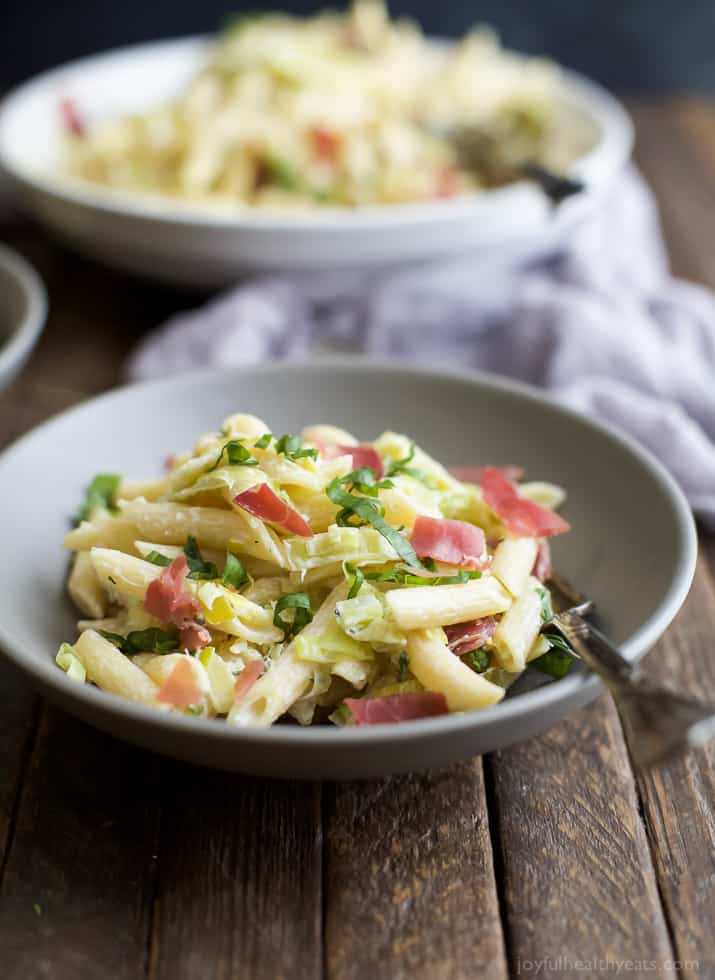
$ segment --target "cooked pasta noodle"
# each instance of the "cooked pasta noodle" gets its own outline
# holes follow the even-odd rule
[[[220,430],[200,438],[193,451],[172,459],[164,478],[131,483],[109,473],[94,477],[78,522],[64,542],[74,554],[67,589],[81,615],[75,645],[63,644],[56,661],[73,682],[85,683],[162,710],[221,719],[233,727],[269,726],[289,716],[302,725],[330,720],[339,725],[368,724],[480,709],[499,703],[511,682],[530,664],[559,677],[570,655],[562,640],[543,629],[551,617],[551,598],[543,579],[550,565],[545,537],[569,529],[563,519],[537,501],[561,502],[565,494],[552,484],[530,483],[526,495],[499,470],[486,468],[481,484],[464,484],[407,437],[387,431],[371,443],[360,443],[349,432],[327,425],[309,427],[300,435],[273,436],[260,419],[234,414]],[[201,504],[177,502],[176,493],[201,498]]]

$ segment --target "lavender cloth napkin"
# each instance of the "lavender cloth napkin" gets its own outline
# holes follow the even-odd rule
[[[670,277],[654,199],[640,175],[631,168],[620,177],[599,209],[574,230],[560,254],[525,267],[482,274],[470,255],[401,269],[350,275],[312,274],[255,279],[215,299],[199,310],[178,314],[144,340],[129,359],[128,377],[146,379],[205,366],[226,366],[305,355],[319,347],[340,345],[377,356],[487,370],[541,385],[562,402],[629,432],[663,461],[683,487],[696,513],[715,528],[715,298],[704,288]]]

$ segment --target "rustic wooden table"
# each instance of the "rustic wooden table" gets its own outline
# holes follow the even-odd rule
[[[205,771],[150,755],[99,734],[40,701],[16,671],[0,663],[0,975],[8,980],[114,980],[206,978],[250,980],[503,978],[522,974],[578,976],[637,972],[660,976],[715,977],[715,748],[648,772],[634,771],[617,713],[607,695],[528,743],[439,772],[358,784],[279,783]],[[26,372],[0,400],[0,439],[8,442],[47,416],[117,383],[121,362],[142,331],[194,300],[109,273],[67,254],[21,222],[0,232],[36,264],[48,284],[52,310],[46,333]],[[711,233],[715,193],[715,105],[682,99],[668,104],[633,103],[639,134],[639,160],[659,195],[676,272],[715,286],[715,239]],[[691,598],[647,661],[652,673],[715,698],[715,544],[704,536]]]

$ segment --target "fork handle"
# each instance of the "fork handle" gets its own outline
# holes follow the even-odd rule
[[[638,677],[639,669],[637,665],[627,660],[619,651],[601,632],[579,615],[566,611],[554,617],[554,623],[573,647],[586,665],[599,674],[612,686],[621,687],[625,686],[630,687]]]

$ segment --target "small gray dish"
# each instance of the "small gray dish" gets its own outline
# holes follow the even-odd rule
[[[52,662],[60,640],[75,638],[75,615],[64,596],[66,558],[60,542],[85,486],[95,471],[118,471],[131,478],[156,473],[168,453],[190,446],[198,435],[217,426],[233,411],[248,411],[263,417],[275,432],[295,431],[306,424],[327,420],[369,439],[388,427],[408,433],[445,463],[522,463],[532,479],[545,479],[565,485],[569,494],[564,513],[574,530],[554,541],[555,566],[598,604],[603,628],[629,659],[643,657],[667,627],[688,593],[695,567],[697,543],[693,518],[683,494],[661,464],[633,441],[556,404],[531,388],[486,375],[441,373],[352,358],[290,364],[273,364],[178,377],[108,393],[60,415],[20,440],[0,457],[0,497],[4,511],[5,545],[16,560],[0,564],[0,643],[7,654],[51,700],[93,725],[136,744],[198,764],[271,776],[302,778],[357,778],[442,765],[534,736],[567,713],[591,701],[602,690],[597,679],[581,670],[550,684],[521,683],[502,704],[480,711],[398,724],[346,729],[279,725],[271,729],[235,729],[221,722],[156,712],[91,687],[74,684]]]
[[[0,390],[7,387],[25,364],[43,329],[47,313],[47,295],[42,281],[29,263],[8,247],[0,244]]]

